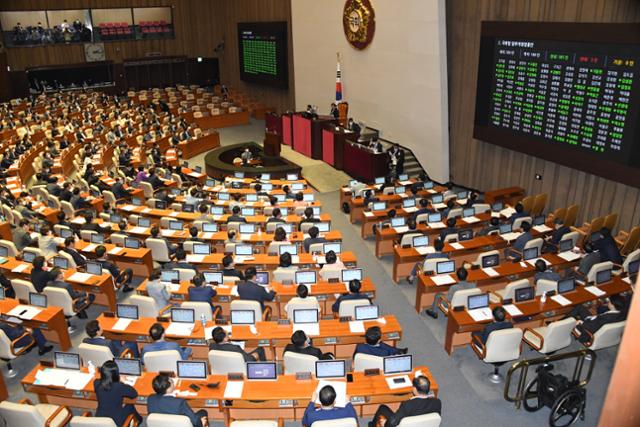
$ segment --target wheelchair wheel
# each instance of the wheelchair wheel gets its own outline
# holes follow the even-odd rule
[[[578,389],[572,389],[564,392],[555,402],[551,410],[549,418],[549,423],[550,427],[567,427],[573,424],[583,412],[584,408],[584,399],[583,392]]]
[[[537,377],[528,382],[530,383],[525,387],[524,397],[522,401],[525,410],[529,412],[534,412],[539,410],[544,406],[540,399],[539,390],[539,381]]]

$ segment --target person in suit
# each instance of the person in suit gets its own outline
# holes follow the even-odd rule
[[[330,116],[334,118],[335,120],[339,119],[339,111],[338,107],[336,103],[331,103],[330,108]]]
[[[452,197],[451,199],[447,200],[446,203],[446,207],[442,212],[442,217],[445,218],[451,219],[453,218],[448,218],[450,212],[454,209],[456,209],[456,203]]]
[[[218,326],[212,330],[212,338],[214,342],[209,345],[209,350],[226,351],[238,353],[242,355],[245,362],[262,361],[266,361],[266,355],[263,347],[258,347],[250,353],[248,353],[238,345],[230,343],[228,335],[222,327]]]
[[[442,230],[439,235],[440,240],[444,242],[446,237],[450,234],[456,234],[458,233],[458,229],[456,227],[456,219],[454,218],[447,218],[446,223],[447,227]]]
[[[156,173],[156,172],[155,168],[151,168],[149,171],[149,176],[148,181],[152,186],[154,191],[159,189],[164,186],[164,182],[160,179]]]
[[[157,225],[153,225],[150,229],[150,235],[152,238],[161,240],[165,242],[167,249],[168,252],[170,256],[174,254],[177,248],[177,245],[170,243],[169,240],[164,237],[160,234],[160,229]]]
[[[272,212],[272,216],[267,220],[267,223],[271,223],[275,222],[280,223],[284,222],[280,208],[274,208]]]
[[[412,214],[411,218],[417,221],[417,219],[418,215],[425,214],[434,213],[435,211],[432,206],[430,200],[426,198],[422,198],[419,202],[419,208]]]
[[[367,207],[372,203],[373,203],[379,200],[377,198],[372,190],[367,190],[364,192],[363,203],[365,207]]]
[[[375,153],[380,153],[383,151],[383,147],[381,143],[377,138],[372,138],[368,145],[368,148]]]
[[[199,231],[197,227],[192,225],[189,229],[189,236],[188,240],[193,242],[202,243],[208,243],[205,239],[198,237],[199,233]]]
[[[525,220],[521,225],[523,233],[512,243],[511,247],[504,250],[505,258],[509,258],[515,261],[520,261],[521,257],[519,253],[523,253],[526,243],[533,239],[531,232],[531,224]]]
[[[217,295],[216,291],[213,287],[209,286],[203,286],[205,281],[204,277],[201,273],[197,273],[192,279],[192,284],[194,285],[188,288],[188,296],[189,301],[204,302],[209,303],[213,312],[219,308],[218,317],[221,317],[222,313],[222,307],[213,305],[213,300]]]
[[[491,332],[499,330],[508,329],[512,328],[513,326],[511,322],[505,320],[506,318],[506,311],[503,307],[499,306],[493,309],[492,313],[494,321],[491,323],[486,325],[482,330],[478,332],[473,332],[472,335],[479,337],[482,343],[486,344],[488,338]]]
[[[579,265],[575,271],[576,275],[583,278],[586,278],[593,265],[602,262],[601,256],[598,250],[595,250],[594,245],[590,242],[586,241],[583,245],[583,249],[585,254],[580,261]]]
[[[100,245],[95,248],[96,261],[99,262],[103,269],[109,271],[113,278],[113,280],[119,284],[122,283],[124,284],[122,291],[126,293],[133,291],[134,288],[130,286],[133,276],[133,272],[131,268],[126,268],[121,272],[115,264],[106,258],[107,250],[104,245]]]
[[[314,304],[317,308],[319,305],[316,297],[309,297],[309,289],[304,285],[302,284],[297,286],[296,291],[296,297],[290,299],[284,307],[284,311],[288,313],[288,308],[289,304],[295,305],[301,303],[305,303]]]
[[[309,252],[311,245],[318,243],[325,243],[328,241],[323,237],[319,237],[319,230],[317,226],[312,226],[308,231],[309,237],[304,239],[303,244],[305,252]]]
[[[64,239],[64,247],[60,250],[70,255],[73,259],[73,260],[77,267],[82,267],[86,266],[86,257],[79,252],[75,248],[75,238],[72,235]]]
[[[555,246],[559,244],[562,239],[564,235],[571,232],[571,228],[565,225],[563,219],[557,217],[554,221],[554,227],[555,229],[550,238],[549,243]]]
[[[206,410],[202,409],[195,412],[191,409],[186,400],[169,395],[175,390],[175,382],[166,374],[160,373],[153,379],[152,384],[155,394],[150,395],[147,400],[148,413],[152,414],[156,413],[161,414],[181,415],[188,417],[194,427],[202,427],[209,424]]]
[[[605,325],[611,323],[616,323],[626,319],[628,312],[628,302],[626,298],[619,294],[613,294],[608,300],[606,306],[601,308],[596,315],[592,315],[591,311],[583,305],[578,306],[573,312],[574,316],[579,319],[575,329],[579,333],[578,340],[582,343],[588,343],[596,332]]]
[[[32,268],[30,277],[33,285],[37,292],[41,293],[50,281],[55,280],[56,277],[53,272],[49,271],[45,269],[45,258],[42,256],[36,256],[32,262],[33,267]]]
[[[172,341],[168,342],[164,340],[165,328],[159,323],[154,323],[149,330],[149,334],[154,343],[144,345],[141,356],[144,360],[144,354],[156,351],[173,350],[178,351],[182,360],[187,360],[191,355],[192,349],[188,347],[181,348],[176,342]]]
[[[71,190],[70,191],[71,185],[69,182],[64,182],[62,185],[62,189],[58,197],[60,201],[65,201],[69,202],[70,201],[73,194]]]
[[[80,319],[87,319],[86,309],[92,304],[95,299],[95,294],[74,290],[72,286],[64,280],[63,270],[57,267],[52,269],[50,273],[53,278],[47,285],[46,287],[53,287],[66,290],[69,295],[74,302],[74,310],[80,310],[77,314]]]
[[[19,225],[13,232],[12,238],[15,246],[18,251],[22,251],[25,247],[29,246],[33,246],[38,241],[31,237],[29,229],[29,220],[23,219],[19,221]]]
[[[139,358],[139,352],[136,342],[125,341],[121,341],[106,339],[103,335],[103,331],[98,321],[96,320],[89,320],[85,326],[85,331],[87,335],[82,342],[88,344],[104,346],[109,348],[114,357],[119,357],[125,349],[129,349],[134,358]]]
[[[117,426],[123,426],[127,418],[132,414],[137,421],[141,423],[143,418],[138,414],[133,404],[124,404],[124,398],[135,399],[138,395],[137,391],[132,386],[120,382],[120,376],[118,366],[114,361],[110,360],[105,362],[100,368],[100,378],[94,380],[93,384],[98,404],[95,415],[97,417],[107,417],[112,419]]]
[[[245,148],[242,154],[241,155],[242,164],[245,165],[246,165],[250,162],[252,158],[252,154],[249,148]]]
[[[170,269],[174,269],[178,268],[185,269],[189,269],[193,270],[197,272],[198,270],[196,266],[186,261],[186,251],[181,247],[177,247],[175,251],[175,260],[167,263],[163,266],[165,270]]]
[[[509,218],[509,222],[513,223],[516,219],[529,216],[529,213],[524,211],[524,205],[520,202],[516,204],[515,208],[516,212],[512,214]]]
[[[353,118],[349,118],[347,125],[347,129],[357,134],[360,134],[361,130],[361,128],[359,124],[355,122]]]
[[[326,385],[318,392],[314,391],[312,398],[305,410],[302,420],[302,425],[309,427],[316,421],[322,421],[347,418],[353,418],[357,421],[357,414],[351,402],[348,402],[344,408],[335,406],[335,402],[337,395],[335,389],[330,385]],[[320,406],[316,407],[316,402],[319,398]]]
[[[319,348],[313,347],[311,339],[301,330],[296,330],[291,337],[291,343],[286,345],[283,353],[290,352],[301,354],[310,355],[322,360],[329,360],[334,359],[334,355],[330,353],[323,353]]]
[[[227,223],[233,222],[237,222],[246,223],[246,218],[240,215],[241,210],[240,206],[235,205],[232,209],[232,215],[228,216]]]
[[[492,217],[488,226],[485,227],[478,231],[477,236],[486,236],[493,232],[498,231],[499,231],[500,226],[500,222],[499,218],[495,217]]]
[[[611,261],[615,264],[621,265],[623,263],[623,259],[621,255],[617,244],[611,234],[611,232],[608,228],[603,227],[599,232],[602,238],[592,241],[594,248],[598,250],[601,258],[601,262]]]
[[[80,188],[77,187],[72,190],[72,196],[70,200],[71,205],[75,210],[86,209],[91,208],[91,204],[87,198],[83,197],[80,191]]]
[[[536,271],[534,278],[534,284],[537,284],[538,281],[542,279],[556,282],[561,280],[561,276],[551,268],[548,268],[546,262],[541,259],[537,259],[534,266]]]
[[[244,280],[244,274],[239,270],[237,268],[236,270],[232,255],[226,254],[223,258],[222,262],[223,266],[223,276],[230,277],[237,277],[241,280]]]
[[[47,340],[38,328],[25,328],[20,325],[14,325],[2,322],[0,322],[0,330],[2,330],[10,341],[17,341],[13,344],[15,348],[20,348],[31,344],[32,337],[38,347],[38,354],[41,356],[51,351],[54,347],[47,343]],[[31,337],[27,336],[20,338],[25,332],[30,332]]]
[[[81,226],[81,230],[86,230],[93,231],[100,234],[103,232],[103,229],[98,223],[94,222],[94,218],[90,212],[86,212],[83,216],[85,223]],[[105,232],[110,230],[110,226],[104,228]]]
[[[414,378],[412,382],[413,389],[412,390],[413,397],[401,403],[400,407],[395,413],[386,405],[380,405],[375,414],[373,420],[368,423],[369,427],[377,427],[381,418],[386,420],[384,427],[397,427],[404,418],[409,417],[435,413],[441,414],[442,405],[439,399],[430,395],[430,380],[425,376],[421,375]]]
[[[116,182],[113,185],[111,190],[117,199],[129,199],[131,195],[131,192],[125,188],[121,177],[117,176],[115,179]]]
[[[338,313],[339,311],[340,305],[342,301],[349,300],[368,299],[370,303],[371,302],[369,298],[364,293],[360,293],[361,287],[361,283],[359,279],[354,279],[349,282],[349,294],[344,294],[339,296],[332,306],[332,313]]]
[[[40,228],[40,233],[41,235],[38,240],[38,246],[40,250],[48,260],[54,256],[57,255],[57,243],[56,238],[53,234],[51,228],[46,224]]]
[[[476,287],[476,284],[473,282],[467,282],[468,272],[465,267],[461,267],[456,271],[456,275],[458,280],[454,285],[449,286],[446,296],[446,300],[444,302],[445,296],[443,293],[439,292],[434,296],[434,300],[431,308],[426,310],[426,314],[435,319],[439,318],[438,317],[437,308],[438,310],[438,304],[442,301],[443,303],[451,301],[455,292],[466,289],[470,289]]]
[[[379,326],[372,326],[367,329],[365,333],[365,343],[357,344],[354,352],[354,356],[359,353],[382,357],[398,355],[407,353],[407,349],[393,347],[385,343],[381,342],[382,336],[381,330]]]
[[[424,259],[416,263],[413,268],[411,274],[407,278],[408,283],[412,284],[415,279],[417,275],[418,269],[421,265],[424,271],[426,261],[430,259],[446,258],[446,259],[450,258],[448,254],[442,252],[444,248],[444,244],[442,240],[438,238],[433,243],[434,252],[426,254]]]
[[[263,311],[265,307],[264,303],[268,301],[273,301],[276,295],[275,291],[269,288],[266,289],[254,281],[256,274],[256,270],[254,267],[250,267],[245,270],[245,280],[238,282],[237,289],[240,299],[245,300],[251,300],[259,302]]]

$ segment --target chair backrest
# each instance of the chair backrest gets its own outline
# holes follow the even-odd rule
[[[589,228],[586,234],[587,236],[591,235],[591,234],[601,230],[605,223],[605,218],[606,217],[603,216],[595,218],[590,222]]]
[[[99,367],[105,362],[111,360],[115,357],[117,357],[120,355],[113,355],[109,347],[105,346],[83,343],[81,343],[78,348],[78,352],[80,355],[82,360],[83,366],[88,366],[90,360],[94,366]]]
[[[408,233],[403,235],[400,241],[400,245],[403,246],[409,245],[413,248],[413,237],[422,236],[422,233]]]
[[[572,332],[577,322],[573,317],[571,317],[553,322],[547,325],[547,331],[545,335],[543,345],[540,351],[542,353],[551,353],[566,347],[570,345],[572,341]]]
[[[262,309],[259,302],[250,300],[232,300],[230,306],[230,310],[253,310],[255,314],[255,318],[256,322],[260,321],[262,318]]]
[[[382,357],[361,353],[357,353],[354,357],[354,363],[353,372],[362,372],[368,369],[379,369],[381,373],[384,368],[384,360]]]
[[[75,210],[70,202],[65,201],[61,201],[60,204],[61,209],[65,214],[68,218],[73,218],[75,214]]]
[[[421,415],[408,417],[403,418],[397,427],[439,427],[441,423],[441,416],[437,413],[429,413]]]
[[[170,227],[170,223],[171,221],[175,221],[175,218],[167,216],[164,216],[160,218],[160,227],[164,229],[169,229]]]
[[[165,241],[161,239],[149,237],[145,241],[145,246],[151,250],[153,260],[159,262],[169,262],[170,260],[169,251]]]
[[[323,253],[323,247],[324,243],[315,243],[310,245],[308,253]]]
[[[628,236],[621,249],[620,248],[620,252],[623,256],[631,252],[640,246],[640,226],[636,226],[630,231]]]
[[[146,420],[146,425],[149,427],[192,427],[191,420],[186,416],[180,415],[176,415],[162,414],[155,413],[149,415]]]
[[[300,225],[300,231],[304,233],[308,233],[309,229],[316,225],[314,223],[306,222],[301,224]]]
[[[578,246],[578,242],[581,237],[581,234],[577,231],[573,231],[568,233],[567,233],[562,236],[561,240],[566,240],[570,239],[573,243],[574,247]]]
[[[491,207],[489,204],[483,203],[473,204],[474,210],[476,215],[489,212],[491,211]]]
[[[590,349],[595,350],[611,347],[619,344],[627,321],[622,321],[620,322],[604,324],[594,335]]]
[[[37,292],[31,281],[20,279],[10,279],[11,283],[14,290],[16,294],[16,298],[20,300],[27,301],[29,300],[29,293],[32,292],[34,293]]]
[[[567,212],[567,208],[566,207],[562,207],[554,210],[552,214],[554,219],[560,219],[564,221],[565,221],[566,216]]]
[[[521,204],[523,205],[525,213],[526,212],[531,212],[534,202],[534,197],[535,196],[531,195],[526,197],[521,200]]]
[[[613,268],[613,264],[610,260],[605,262],[601,262],[593,265],[589,271],[587,275],[587,281],[590,282],[595,282],[597,275],[598,272],[606,270],[611,269]]]
[[[12,353],[11,346],[11,341],[8,337],[3,330],[0,329],[0,359],[6,360],[10,360],[18,357]]]
[[[194,310],[195,314],[195,319],[197,320],[201,319],[201,316],[204,315],[207,321],[212,321],[213,319],[212,309],[210,304],[206,302],[190,301],[185,301],[181,303],[181,308],[189,308]],[[208,339],[211,337],[204,337]]]
[[[273,281],[282,283],[287,281],[290,282],[294,282],[295,278],[295,274],[296,270],[290,269],[283,269],[279,268],[273,271]]]
[[[32,253],[36,256],[44,256],[44,255],[43,251],[38,248],[32,247],[25,247],[23,250],[23,252],[27,252]]]
[[[536,239],[532,239],[527,242],[526,243],[524,247],[525,251],[526,249],[537,248],[538,250],[538,254],[542,254],[542,247],[545,241],[541,238],[534,238]]]
[[[514,299],[516,290],[523,288],[530,287],[531,285],[528,279],[521,279],[509,283],[505,286],[502,297],[504,301],[504,299]]]
[[[516,218],[514,221],[512,226],[513,230],[516,230],[521,228],[523,222],[527,222],[530,224],[532,224],[532,217],[530,216],[526,216],[524,217]]]
[[[242,354],[234,352],[214,350],[210,350],[208,356],[211,372],[214,375],[226,375],[229,373],[241,373],[246,374],[246,364]]]
[[[293,319],[294,310],[305,309],[316,309],[320,310],[320,306],[317,299],[314,297],[308,297],[304,299],[297,299],[294,301],[290,301],[286,306],[286,314],[288,319]]]
[[[278,421],[256,420],[246,420],[244,421],[232,421],[229,427],[278,427]]]
[[[416,224],[418,224],[429,221],[428,220],[429,215],[428,213],[424,213],[416,216]]]
[[[478,255],[474,263],[475,264],[481,266],[482,266],[482,260],[486,257],[496,255],[500,256],[500,251],[496,250],[491,250],[489,251],[483,252]]]
[[[32,405],[15,403],[7,401],[0,402],[0,415],[5,421],[7,426],[37,427],[41,427],[45,425],[45,420],[41,414],[37,411],[36,407]]]
[[[339,311],[339,317],[348,317],[355,318],[355,307],[365,305],[370,305],[370,301],[367,299],[358,299],[354,300],[344,300],[340,302]]]
[[[472,288],[470,289],[462,289],[455,292],[454,293],[450,302],[450,307],[454,307],[461,306],[467,307],[468,297],[472,295],[480,294],[483,292],[477,288]]]
[[[533,205],[531,210],[531,214],[534,215],[539,215],[543,213],[548,198],[548,194],[547,193],[543,193],[535,196]]]
[[[627,255],[624,261],[622,266],[624,272],[628,273],[629,269],[629,264],[635,261],[640,260],[640,249],[636,249],[636,250]]]
[[[58,288],[48,286],[44,288],[42,293],[47,296],[47,304],[51,306],[56,306],[62,308],[63,312],[65,316],[74,316],[76,313],[73,302],[73,300],[70,295],[66,289]]]
[[[70,422],[69,427],[118,427],[112,419],[108,417],[92,417],[74,416]]]
[[[98,234],[97,231],[93,230],[80,230],[80,235],[82,240],[89,242],[91,241],[91,237],[92,235],[96,235]]]
[[[555,281],[550,280],[546,279],[540,279],[536,282],[535,286],[536,290],[535,296],[540,296],[547,293],[547,292],[552,291],[557,292],[557,282]]]
[[[174,270],[178,271],[179,273],[179,280],[182,281],[191,281],[193,278],[197,273],[197,271],[193,269],[183,268],[175,268]]]
[[[299,372],[307,372],[315,374],[315,363],[319,359],[316,357],[311,355],[301,354],[289,351],[284,353],[283,357],[285,374],[295,374]]]
[[[338,419],[318,421],[312,423],[311,427],[358,427],[357,419],[352,418],[341,418],[343,419]]]
[[[449,259],[447,258],[430,258],[425,260],[423,264],[423,272],[435,272],[436,270],[436,266],[438,262],[449,261]]]
[[[232,229],[238,231],[239,231],[240,226],[242,223],[238,221],[232,221],[228,223],[227,224],[227,230],[231,230]],[[267,232],[269,232],[268,229]],[[274,229],[275,231],[275,228]]]
[[[176,350],[164,350],[160,351],[144,352],[143,360],[145,365],[146,372],[152,372],[169,371],[177,373],[177,361],[181,361],[181,354]]]
[[[77,266],[72,256],[68,253],[64,251],[59,251],[56,255],[66,259],[70,268],[76,268]]]
[[[453,208],[448,212],[447,219],[451,218],[460,217],[462,216],[463,210],[462,208]]]
[[[19,253],[15,245],[12,241],[1,239],[0,240],[0,247],[3,247],[7,249],[8,256],[12,257],[16,257]]]
[[[607,215],[606,216],[604,220],[604,227],[605,227],[612,231],[614,230],[617,224],[618,218],[618,213],[611,213]]]
[[[135,305],[138,307],[139,317],[158,317],[158,310],[152,297],[141,295],[132,295],[124,302],[127,304]]]
[[[487,363],[494,363],[505,362],[517,359],[520,356],[521,344],[523,333],[522,329],[516,327],[514,328],[497,330],[490,333],[486,343],[486,352],[483,361]]]
[[[139,185],[143,192],[146,199],[152,198],[154,192],[153,187],[149,182],[141,181]]]
[[[570,227],[575,225],[580,208],[580,206],[576,204],[575,204],[568,207],[567,210],[564,222],[566,226]]]
[[[120,247],[124,247],[125,245],[125,240],[127,237],[127,235],[120,233],[112,233],[109,237],[111,243],[115,245]],[[152,253],[153,255],[153,250]]]

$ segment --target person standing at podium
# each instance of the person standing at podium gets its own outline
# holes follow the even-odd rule
[[[241,156],[242,162],[245,166],[249,164],[249,163],[252,159],[252,154],[249,148],[245,148],[245,149]]]
[[[339,120],[339,110],[336,103],[331,103],[330,110],[330,116],[337,120],[338,118]]]

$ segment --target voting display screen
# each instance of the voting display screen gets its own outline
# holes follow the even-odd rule
[[[238,23],[238,42],[241,80],[245,81],[284,88],[288,88],[288,50],[287,43],[288,31],[286,22],[261,22],[257,23]]]

